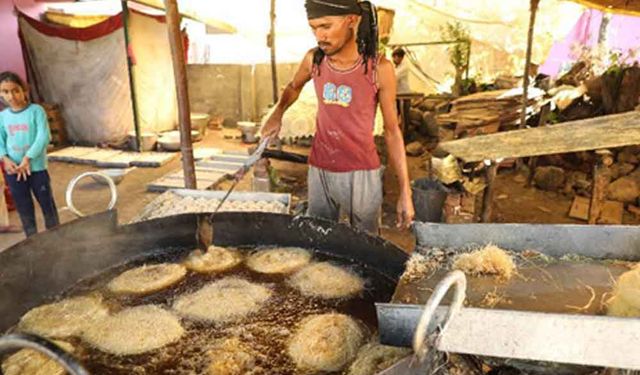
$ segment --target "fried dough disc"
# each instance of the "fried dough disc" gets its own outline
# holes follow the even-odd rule
[[[291,247],[286,247],[282,248],[278,248],[262,250],[251,255],[247,260],[246,265],[252,270],[259,273],[268,274],[289,274],[298,270],[309,263],[311,259],[311,253],[304,249]]]
[[[234,337],[222,340],[215,345],[212,349],[207,352],[210,360],[208,368],[207,374],[212,375],[241,375],[250,374],[256,367],[256,360],[250,349],[243,344],[239,339]]]
[[[98,320],[105,318],[108,314],[108,310],[102,303],[102,298],[97,295],[90,295],[65,299],[58,302],[37,307],[26,313],[21,319],[18,325],[18,330],[52,338],[62,338],[81,335],[84,330]]]
[[[154,305],[144,305],[127,309],[100,321],[85,331],[83,336],[84,340],[99,350],[116,355],[135,355],[158,349],[175,342],[180,339],[185,332],[178,319],[174,314]]]
[[[196,320],[202,320],[212,322],[230,322],[237,321],[252,313],[257,312],[271,296],[271,290],[261,285],[252,283],[243,279],[233,277],[229,277],[210,283],[194,293],[179,297],[173,305],[174,310],[183,316]]]
[[[215,246],[210,246],[205,254],[200,250],[196,250],[191,253],[184,263],[188,269],[199,273],[217,273],[226,271],[236,266],[242,262],[242,255],[239,251]]]
[[[364,290],[364,281],[357,275],[345,269],[325,262],[308,265],[297,272],[289,279],[289,284],[300,291],[303,295],[319,297],[327,299],[344,298],[359,294]]]
[[[147,295],[167,288],[181,281],[186,276],[186,268],[178,264],[157,264],[153,265],[146,265],[126,271],[115,278],[107,285],[107,289],[114,293],[124,295]]]
[[[359,324],[349,316],[335,313],[317,315],[309,317],[303,321],[289,342],[288,351],[289,356],[300,370],[307,371],[317,371],[336,372],[341,370],[355,358],[364,340],[364,334]]]

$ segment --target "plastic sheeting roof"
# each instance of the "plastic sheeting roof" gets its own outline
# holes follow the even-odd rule
[[[640,0],[573,0],[584,5],[591,8],[618,13],[640,16]]]
[[[637,52],[640,45],[640,23],[637,17],[621,14],[609,14],[606,28],[601,28],[606,17],[604,12],[594,9],[589,9],[583,14],[570,33],[562,40],[558,42],[553,46],[545,63],[540,68],[540,72],[554,77],[568,70],[578,59],[590,59],[591,67],[596,75],[604,73],[613,62],[613,55],[618,63],[631,64],[640,60]]]
[[[122,11],[121,2],[118,0],[97,0],[95,1],[64,3],[53,3],[47,4],[47,11],[46,16],[51,21],[73,27],[86,27],[102,21],[109,17],[117,14]],[[201,2],[196,2],[188,0],[181,0],[179,3],[179,10],[182,16],[192,19],[205,24],[209,27],[210,32],[221,34],[231,34],[237,32],[236,27],[224,21],[222,17],[216,16],[218,12],[215,12]],[[133,9],[136,9],[143,13],[155,16],[164,16],[164,0],[131,0],[128,5]]]

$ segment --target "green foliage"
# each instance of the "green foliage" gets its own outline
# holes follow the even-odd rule
[[[444,27],[441,28],[441,35],[444,40],[451,41],[456,41],[459,43],[452,44],[447,50],[449,54],[450,61],[455,68],[457,72],[462,72],[466,70],[469,64],[469,60],[471,41],[469,30],[463,26],[460,22],[452,22],[454,23],[449,23]]]
[[[610,64],[608,68],[605,73],[607,75],[611,75],[621,80],[625,69],[632,65],[627,62],[628,60],[624,58],[620,52],[615,51],[610,53],[609,58]]]
[[[638,58],[640,48],[630,49],[625,52],[617,50],[609,50],[605,48],[595,48],[587,46],[574,46],[572,50],[572,57],[578,62],[586,64],[588,73],[588,77],[596,77],[605,74],[616,76],[620,76],[628,68],[634,65]]]
[[[547,118],[547,122],[550,124],[555,124],[560,123],[560,120],[559,115],[557,111],[552,111],[554,112],[550,112]]]

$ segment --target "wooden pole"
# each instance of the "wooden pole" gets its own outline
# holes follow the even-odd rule
[[[268,39],[268,44],[270,48],[271,52],[271,62],[272,82],[273,102],[274,104],[278,102],[279,91],[278,88],[278,80],[276,58],[276,42],[275,44],[276,36],[275,24],[276,16],[276,0],[271,0],[270,21],[270,33]]]
[[[129,20],[129,15],[128,0],[122,0],[122,10],[123,26],[125,41],[125,46],[127,53],[127,62],[128,74],[130,89],[130,95],[132,103],[133,117],[136,143],[135,141],[135,148],[138,152],[142,151],[141,134],[139,115],[139,110],[135,86],[132,57],[130,54],[130,43]]]
[[[484,193],[481,220],[483,223],[487,223],[491,222],[493,214],[493,200],[495,193],[495,180],[497,175],[498,165],[497,161],[491,161],[491,165],[487,169],[486,174],[486,178],[487,186]]]
[[[466,42],[468,46],[468,48],[466,60],[467,63],[466,68],[465,79],[469,79],[470,70],[470,66],[471,48],[471,42],[470,40]]]
[[[529,175],[527,179],[527,186],[532,186],[538,161],[538,156],[534,156],[529,158],[528,168],[529,170]],[[546,126],[547,119],[551,111],[551,105],[550,103],[543,106],[540,111],[540,116],[538,124],[538,127]]]
[[[252,114],[253,114],[252,119],[253,120],[259,121],[261,116],[260,115],[260,109],[258,104],[257,95],[257,90],[258,90],[257,86],[256,71],[257,67],[256,64],[251,64],[251,92]]]
[[[196,179],[191,134],[191,121],[187,79],[182,36],[180,29],[180,17],[178,9],[177,0],[165,0],[167,26],[172,55],[173,67],[177,94],[179,117],[179,125],[181,148],[185,187],[189,189],[196,189]]]
[[[528,104],[528,89],[530,81],[529,78],[529,73],[531,62],[532,49],[537,10],[540,0],[530,0],[530,17],[528,34],[526,55],[523,88],[523,98],[521,118],[520,120],[519,129],[525,128],[526,122],[526,115]]]

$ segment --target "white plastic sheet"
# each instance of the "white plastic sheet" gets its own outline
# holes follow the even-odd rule
[[[43,35],[22,18],[20,23],[36,78],[39,91],[45,101],[60,104],[71,141],[89,144],[121,141],[134,129],[133,110],[129,80],[124,31],[121,27],[107,35],[88,41],[76,41]],[[129,32],[135,64],[132,68],[136,92],[139,125],[142,132],[158,132],[176,129],[177,121],[177,101],[171,55],[166,24],[155,18],[131,11],[129,19]]]
[[[175,129],[178,122],[177,100],[171,54],[166,24],[158,21],[154,18],[131,12],[130,17],[130,29],[131,41],[136,63],[133,67],[134,79],[138,106],[140,127],[143,132],[159,132]]]
[[[93,144],[106,141],[118,141],[125,137],[129,131],[133,130],[133,116],[128,79],[124,33],[120,31],[86,42],[73,41],[44,35],[35,30],[23,19],[19,19],[20,25],[34,70],[40,93],[47,102],[59,103],[65,120],[69,137],[71,141]]]

